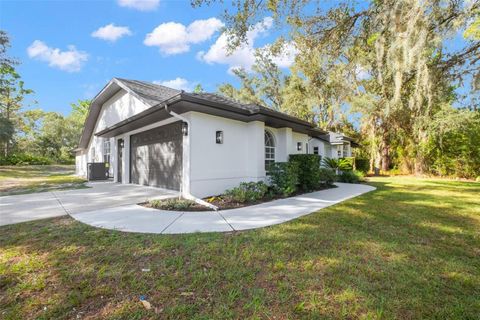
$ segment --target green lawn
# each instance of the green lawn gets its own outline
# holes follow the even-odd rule
[[[23,194],[28,193],[63,189],[78,188],[84,187],[85,180],[78,177],[74,176],[74,166],[68,165],[38,165],[34,166],[0,166],[0,196],[5,195]]]
[[[67,217],[0,227],[0,319],[73,319],[77,318],[138,319],[170,318],[175,319],[245,318],[306,319],[480,319],[480,183],[395,177],[373,179],[369,182],[378,190],[285,224],[248,232],[221,234],[200,234],[165,236],[133,234],[101,230],[86,226]],[[139,295],[145,295],[152,305],[152,310],[145,310],[139,301]],[[149,268],[150,272],[142,272],[141,268]]]

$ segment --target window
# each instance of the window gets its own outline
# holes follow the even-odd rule
[[[92,147],[91,152],[91,162],[95,162],[95,147]]]
[[[340,158],[342,157],[342,153],[341,149],[337,149],[337,157]]]
[[[319,154],[319,147],[314,147],[313,149],[313,153],[317,155]]]
[[[110,161],[111,148],[110,144],[110,140],[106,140],[104,141],[103,150],[103,162],[105,162],[107,167],[109,167]]]
[[[272,164],[275,162],[275,144],[273,135],[268,131],[265,130],[265,135],[264,133],[265,141],[265,169],[266,169]]]

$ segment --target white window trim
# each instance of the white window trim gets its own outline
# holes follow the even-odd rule
[[[264,135],[264,140],[265,138],[264,145],[264,153],[265,161],[264,165],[266,170],[268,166],[269,165],[275,162],[275,152],[276,146],[275,139],[273,133],[267,130],[265,130]],[[267,135],[269,136],[269,140],[271,144],[272,145],[267,145]]]

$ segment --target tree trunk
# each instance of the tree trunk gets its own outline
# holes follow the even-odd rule
[[[423,175],[425,172],[426,167],[425,162],[425,160],[423,156],[419,154],[417,154],[416,158],[415,156],[414,167],[414,171],[415,175]]]
[[[379,155],[381,167],[382,172],[383,171],[388,171],[389,169],[390,163],[389,146],[389,142],[386,135],[386,130],[384,130],[380,137],[381,139],[379,146]]]
[[[10,142],[8,138],[5,143],[5,144],[4,154],[6,159],[9,155],[10,151]],[[6,108],[6,119],[9,120],[10,120],[10,105],[7,101]]]
[[[381,151],[381,161],[382,167],[381,165],[382,171],[388,171],[390,166],[389,148],[388,146],[384,146]]]

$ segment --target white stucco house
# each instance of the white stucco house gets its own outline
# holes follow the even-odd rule
[[[115,182],[148,185],[179,191],[183,194],[198,197],[220,194],[244,181],[255,181],[264,180],[266,176],[265,168],[269,163],[287,161],[290,154],[307,153],[316,153],[325,157],[344,157],[351,156],[353,140],[338,134],[325,132],[302,120],[258,105],[243,104],[212,93],[189,93],[146,82],[114,78],[100,91],[92,101],[76,154],[76,174],[87,177],[87,163],[104,162],[109,163],[110,175]]]

